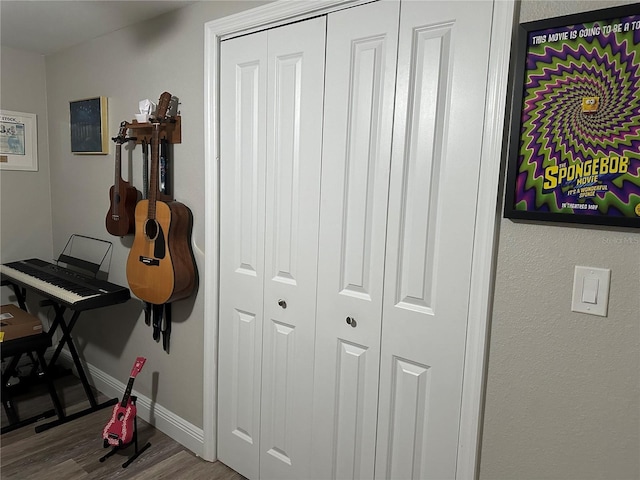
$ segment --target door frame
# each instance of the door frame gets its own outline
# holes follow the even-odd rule
[[[514,17],[514,0],[496,0],[494,4],[487,86],[487,94],[477,203],[468,317],[456,477],[461,479],[476,478],[479,455],[489,324],[493,293],[498,223],[498,195],[502,161],[503,131],[507,94],[510,48]],[[205,23],[205,93],[205,253],[205,268],[203,386],[203,459],[216,461],[219,276],[219,180],[219,64],[220,44],[222,40],[297,21],[370,2],[372,0],[316,0],[312,2],[292,2],[288,0],[279,0],[269,4]]]

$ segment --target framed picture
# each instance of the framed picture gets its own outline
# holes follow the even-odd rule
[[[640,227],[640,3],[523,24],[519,25],[515,55],[514,98],[511,122],[506,194],[504,214],[507,218],[635,227]]]
[[[0,110],[0,170],[9,170],[38,171],[37,145],[37,123],[35,114]]]
[[[107,118],[107,101],[106,97],[98,97],[70,102],[70,117],[71,151],[75,154],[107,154],[109,145]]]

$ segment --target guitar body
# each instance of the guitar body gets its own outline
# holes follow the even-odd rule
[[[164,118],[172,95],[165,91],[161,96],[158,105],[158,118],[153,122],[153,127],[151,147],[152,157],[149,187],[149,199],[138,202],[135,209],[135,232],[134,241],[128,256],[126,273],[130,288],[134,295],[146,302],[155,305],[164,305],[190,296],[196,285],[196,268],[191,245],[192,215],[190,210],[182,203],[170,200],[160,194],[158,181],[160,140],[159,135],[160,125]]]
[[[135,238],[128,257],[126,273],[130,288],[137,297],[152,304],[159,305],[188,297],[195,287],[195,263],[191,247],[192,215],[190,210],[183,204],[175,201],[169,202],[155,201],[155,220],[150,220],[148,214],[149,200],[141,200],[137,205],[135,211]]]
[[[124,408],[119,404],[115,405],[113,410],[112,417],[103,430],[103,438],[106,444],[114,446],[121,446],[126,445],[133,440],[134,430],[134,420],[137,413],[135,404],[129,398],[127,404]]]
[[[132,139],[126,137],[127,127],[127,122],[122,122],[117,136],[112,139],[116,142],[115,163],[115,176],[114,183],[110,189],[110,207],[106,215],[105,224],[107,231],[114,236],[124,236],[134,232],[135,225],[134,220],[135,205],[138,199],[138,191],[130,183],[123,180],[121,176],[121,156],[122,144],[127,141]]]
[[[135,419],[137,412],[134,400],[135,397],[131,397],[131,393],[134,381],[146,361],[145,357],[137,357],[131,372],[130,376],[122,401],[114,406],[111,418],[103,430],[104,447],[111,445],[115,447],[121,447],[128,444],[134,439],[135,433]]]
[[[120,180],[117,191],[115,185],[111,186],[109,194],[110,202],[110,207],[105,220],[106,229],[111,235],[118,236],[123,236],[134,233],[135,225],[135,209],[138,198],[138,190],[127,182]]]

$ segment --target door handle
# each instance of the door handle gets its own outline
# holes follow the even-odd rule
[[[350,326],[354,328],[357,326],[357,322],[356,322],[355,318],[349,316],[347,317],[346,318],[346,323],[350,325]]]
[[[285,300],[281,299],[279,299],[277,303],[281,308],[285,309],[287,308],[287,304]]]

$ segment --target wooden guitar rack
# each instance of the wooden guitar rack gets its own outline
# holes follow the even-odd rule
[[[168,120],[164,121],[160,124],[160,139],[166,139],[171,144],[177,144],[181,143],[181,116],[178,115]],[[136,137],[135,144],[142,144],[144,140],[148,144],[152,141],[153,124],[149,122],[141,123],[134,120],[132,123],[127,123],[126,127],[132,130],[131,137]]]

